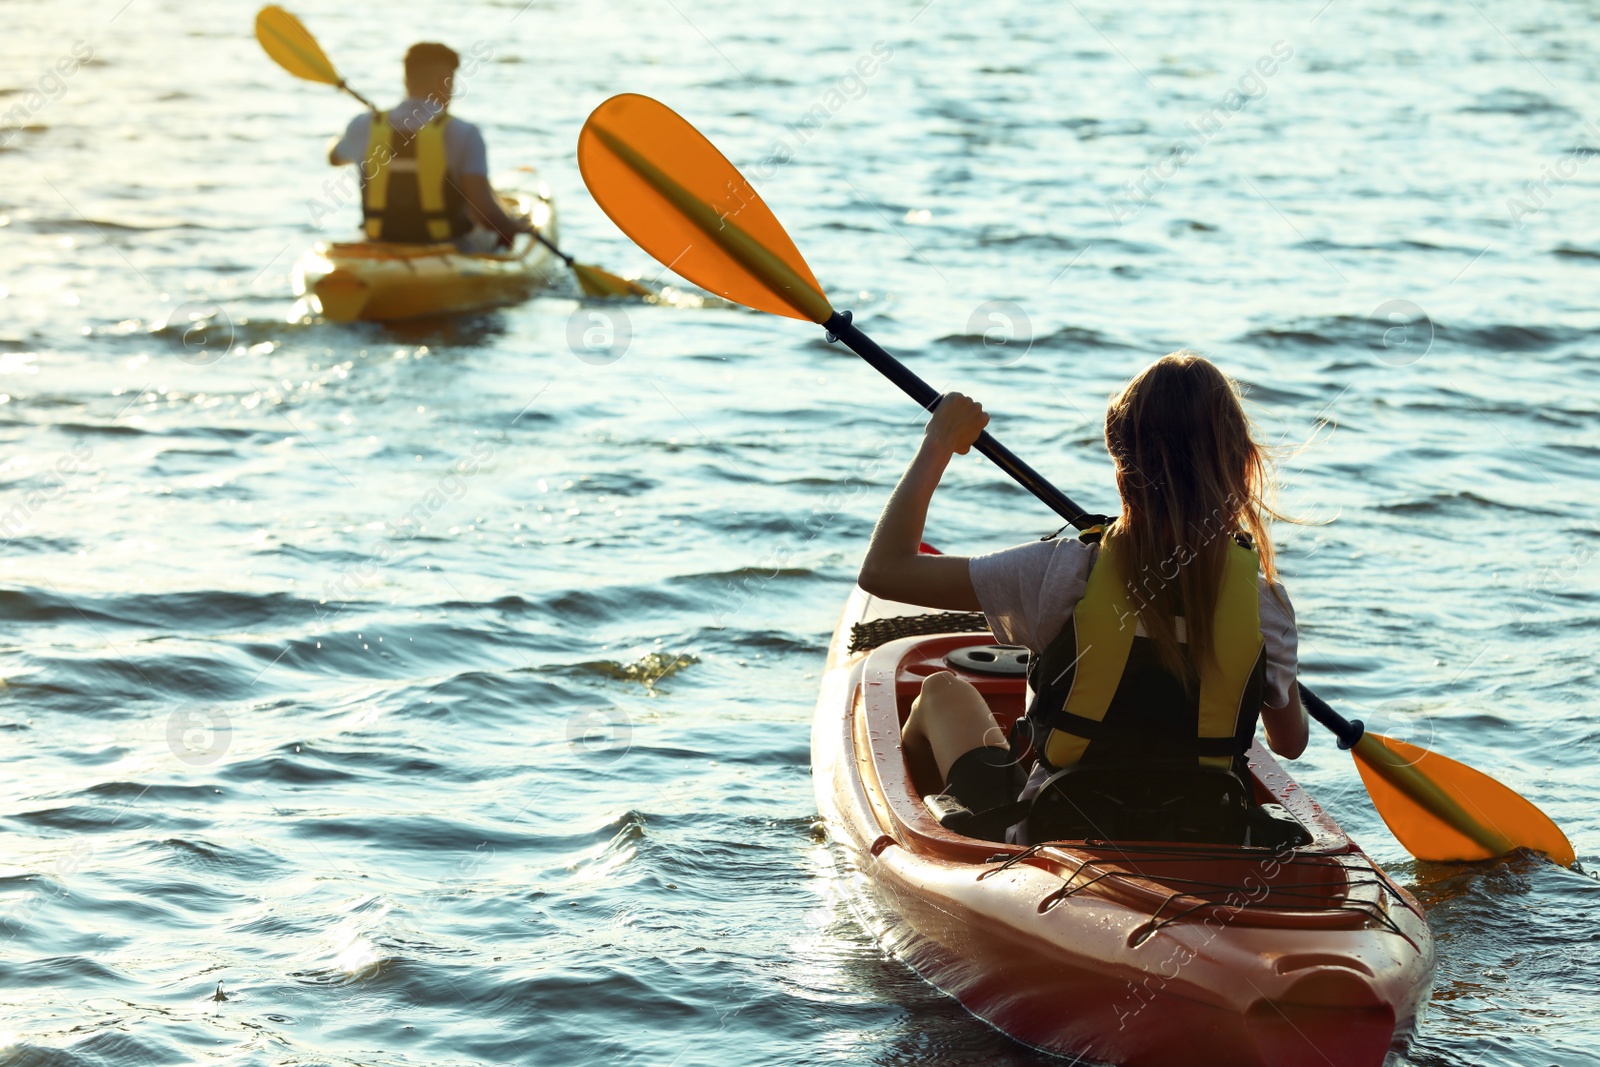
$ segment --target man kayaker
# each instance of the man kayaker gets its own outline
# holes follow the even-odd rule
[[[459,55],[444,44],[425,42],[412,45],[404,58],[406,98],[384,116],[369,112],[357,116],[329,149],[329,163],[335,166],[359,164],[365,229],[368,240],[416,243],[455,242],[463,251],[482,252],[509,245],[517,233],[531,231],[527,221],[507,216],[488,181],[485,141],[477,126],[448,114]]]
[[[1048,539],[973,558],[919,554],[930,499],[952,455],[967,453],[989,420],[979,404],[957,393],[943,397],[928,424],[921,448],[891,496],[874,532],[859,578],[863,590],[888,599],[935,608],[984,611],[997,640],[1031,650],[1035,693],[1028,712],[1036,761],[1030,774],[1015,764],[1004,734],[977,688],[947,671],[927,676],[901,733],[909,765],[936,771],[947,792],[974,813],[997,812],[1029,798],[1054,771],[1079,764],[1115,765],[1148,780],[1169,769],[1240,771],[1259,717],[1270,747],[1285,758],[1299,757],[1309,732],[1296,687],[1297,639],[1293,609],[1277,577],[1267,523],[1272,517],[1268,456],[1254,440],[1236,388],[1209,360],[1180,351],[1153,363],[1110,402],[1104,429],[1123,506],[1116,518],[1080,538]]]

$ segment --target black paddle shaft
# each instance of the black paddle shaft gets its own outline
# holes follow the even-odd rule
[[[565,262],[569,268],[575,269],[576,265],[572,257],[566,254],[558,247],[536,229],[530,231],[532,236],[539,242]]]
[[[351,87],[342,79],[336,84],[338,89],[344,91],[366,107],[372,112],[376,114],[382,114],[379,108],[373,103],[361,94]]]
[[[830,340],[841,341],[924,408],[932,412],[942,395],[852,324],[850,311],[836,311],[824,324]],[[985,431],[978,438],[975,448],[1024,488],[1079,530],[1086,529],[1100,521],[1101,516],[1089,514],[1027,464]]]
[[[1303,705],[1313,718],[1326,727],[1337,736],[1340,748],[1348,750],[1354,747],[1364,734],[1364,726],[1361,720],[1347,720],[1341,716],[1327,703],[1301,683],[1297,685]]]

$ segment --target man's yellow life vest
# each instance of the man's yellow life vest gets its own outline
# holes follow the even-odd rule
[[[1199,665],[1199,694],[1186,693],[1180,681],[1158,663],[1151,639],[1136,636],[1138,617],[1120,561],[1115,537],[1106,537],[1071,619],[1033,667],[1034,703],[1029,711],[1038,752],[1055,769],[1085,760],[1159,758],[1197,758],[1201,766],[1226,768],[1249,747],[1260,708],[1265,661],[1259,611],[1259,554],[1230,539],[1213,622],[1214,658]]]
[[[444,130],[451,116],[442,113],[421,126],[413,137],[399,137],[387,115],[373,114],[364,169],[363,207],[367,239],[421,243],[448,241],[471,228],[461,209],[465,199],[448,181]]]

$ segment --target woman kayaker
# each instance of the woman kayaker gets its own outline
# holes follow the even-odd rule
[[[935,771],[946,792],[975,813],[998,810],[1030,796],[1053,771],[1076,764],[1124,764],[1158,773],[1166,766],[1239,768],[1260,718],[1272,751],[1292,760],[1307,744],[1307,720],[1296,690],[1297,640],[1292,606],[1278,581],[1268,528],[1270,469],[1266,452],[1254,439],[1236,387],[1210,361],[1184,350],[1154,362],[1110,401],[1104,430],[1123,506],[1118,517],[1078,539],[1048,539],[969,559],[919,552],[929,502],[953,454],[966,454],[989,421],[979,404],[958,392],[944,396],[928,424],[922,444],[881,515],[860,573],[861,588],[879,597],[932,608],[984,611],[997,640],[1031,650],[1035,693],[1029,716],[1037,762],[1026,776],[1011,756],[1007,737],[976,688],[948,671],[928,676],[902,730],[903,747],[915,778],[929,784]]]

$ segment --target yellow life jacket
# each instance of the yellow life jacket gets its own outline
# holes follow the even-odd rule
[[[1198,694],[1185,693],[1181,683],[1156,661],[1151,640],[1135,636],[1138,619],[1120,563],[1116,538],[1106,536],[1070,622],[1037,660],[1032,671],[1036,697],[1029,711],[1038,753],[1055,769],[1078,764],[1099,740],[1104,749],[1119,744],[1126,759],[1130,749],[1189,753],[1204,767],[1226,768],[1249,747],[1260,708],[1265,661],[1259,614],[1259,553],[1230,539],[1213,621],[1214,661],[1200,664]],[[1151,722],[1161,722],[1169,734],[1182,722],[1189,736],[1151,736]]]
[[[448,181],[444,130],[451,117],[443,112],[420,127],[413,137],[396,139],[395,130],[386,114],[373,113],[364,166],[363,209],[367,239],[410,242],[447,241],[471,228],[463,212],[464,198]]]

